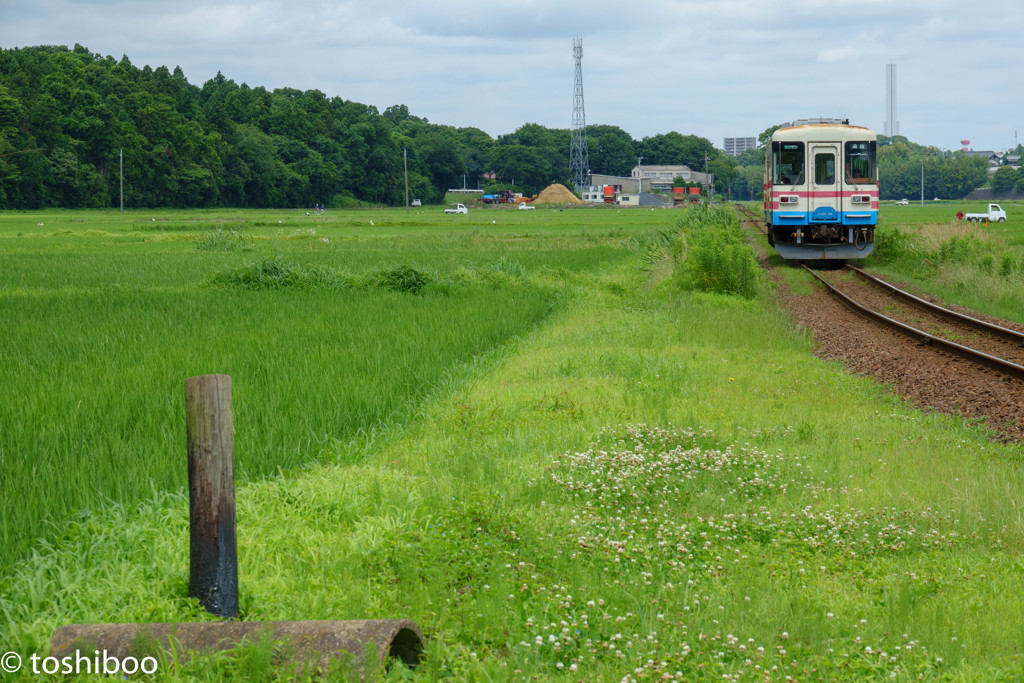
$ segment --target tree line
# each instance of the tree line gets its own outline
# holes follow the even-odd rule
[[[219,73],[200,87],[189,83],[180,68],[134,66],[125,55],[119,61],[76,45],[0,49],[0,209],[111,207],[119,205],[122,165],[126,207],[307,207],[320,203],[337,207],[363,204],[404,205],[406,167],[411,197],[439,203],[449,187],[513,188],[530,195],[557,181],[571,187],[568,160],[571,131],[528,123],[495,139],[479,128],[439,125],[412,114],[405,104],[379,111],[376,107],[326,95],[318,90],[274,89],[238,84]],[[683,165],[714,175],[717,192],[732,199],[758,199],[761,195],[764,131],[760,147],[731,158],[705,138],[673,131],[636,140],[617,125],[589,125],[586,131],[591,172],[626,177],[642,156],[644,165]],[[920,163],[925,163],[926,195],[957,199],[987,181],[985,161],[880,135],[879,160],[883,199],[911,196],[920,188]],[[998,182],[1012,180],[1002,170]]]
[[[274,89],[238,84],[219,73],[200,87],[189,83],[179,67],[136,67],[126,58],[104,57],[80,45],[17,48],[0,50],[0,208],[97,208],[119,206],[122,160],[126,207],[306,207],[314,205],[404,204],[406,166],[411,196],[439,203],[448,188],[494,184],[533,194],[555,181],[569,185],[570,129],[551,129],[531,122],[496,138],[477,128],[434,124],[398,104],[384,110],[313,90]],[[645,164],[687,164],[697,168],[723,155],[706,139],[674,132],[636,140],[616,125],[588,126],[590,167],[596,174],[627,175],[642,155]]]

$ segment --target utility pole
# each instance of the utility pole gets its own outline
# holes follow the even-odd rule
[[[705,170],[705,174],[708,179],[709,193],[706,203],[710,205],[713,199],[714,193],[714,180],[712,175],[708,172],[709,160],[707,152],[704,153]]]
[[[921,166],[921,206],[925,205],[924,204],[924,163],[922,159]]]
[[[642,191],[642,168],[641,164],[642,160],[642,156],[638,156],[638,201],[639,203],[639,198]]]
[[[408,182],[407,159],[407,149],[403,147],[403,164],[404,168],[405,188],[405,198],[406,212],[408,215],[410,211],[409,204],[409,191]]]
[[[119,151],[120,168],[119,173],[120,179],[120,215],[124,216],[123,215],[123,147]]]

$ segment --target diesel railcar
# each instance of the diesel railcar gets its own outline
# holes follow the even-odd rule
[[[836,119],[804,119],[785,124],[775,131],[766,149],[764,173],[764,212],[769,242],[783,258],[798,260],[840,260],[864,258],[872,251],[878,212],[879,193],[876,158],[876,134],[868,128],[849,125],[848,121]]]

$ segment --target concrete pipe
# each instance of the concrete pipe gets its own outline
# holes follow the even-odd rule
[[[190,654],[229,650],[267,638],[281,642],[288,661],[297,665],[299,670],[327,672],[332,660],[344,660],[361,674],[365,674],[368,665],[373,669],[380,669],[391,658],[399,659],[412,668],[419,663],[424,644],[424,637],[419,627],[411,620],[351,620],[344,621],[245,622],[233,621],[190,623],[112,624],[67,625],[58,628],[50,639],[51,657],[61,660],[66,657],[93,659],[95,653],[121,661],[127,658],[136,659],[166,653],[177,653],[178,663],[188,662]],[[377,661],[366,661],[366,654],[373,652]]]

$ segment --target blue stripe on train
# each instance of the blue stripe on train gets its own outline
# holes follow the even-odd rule
[[[848,225],[877,225],[878,210],[851,210],[843,213],[842,220],[843,224]]]
[[[876,225],[878,210],[854,210],[838,213],[832,209],[831,218],[817,212],[809,218],[807,212],[780,211],[766,212],[766,216],[774,226],[795,226],[808,225],[812,223],[838,223],[844,225]]]
[[[795,226],[804,225],[808,225],[808,218],[806,212],[777,212],[769,212],[769,216],[765,216],[770,219],[770,223],[777,226],[782,225],[791,225]]]

